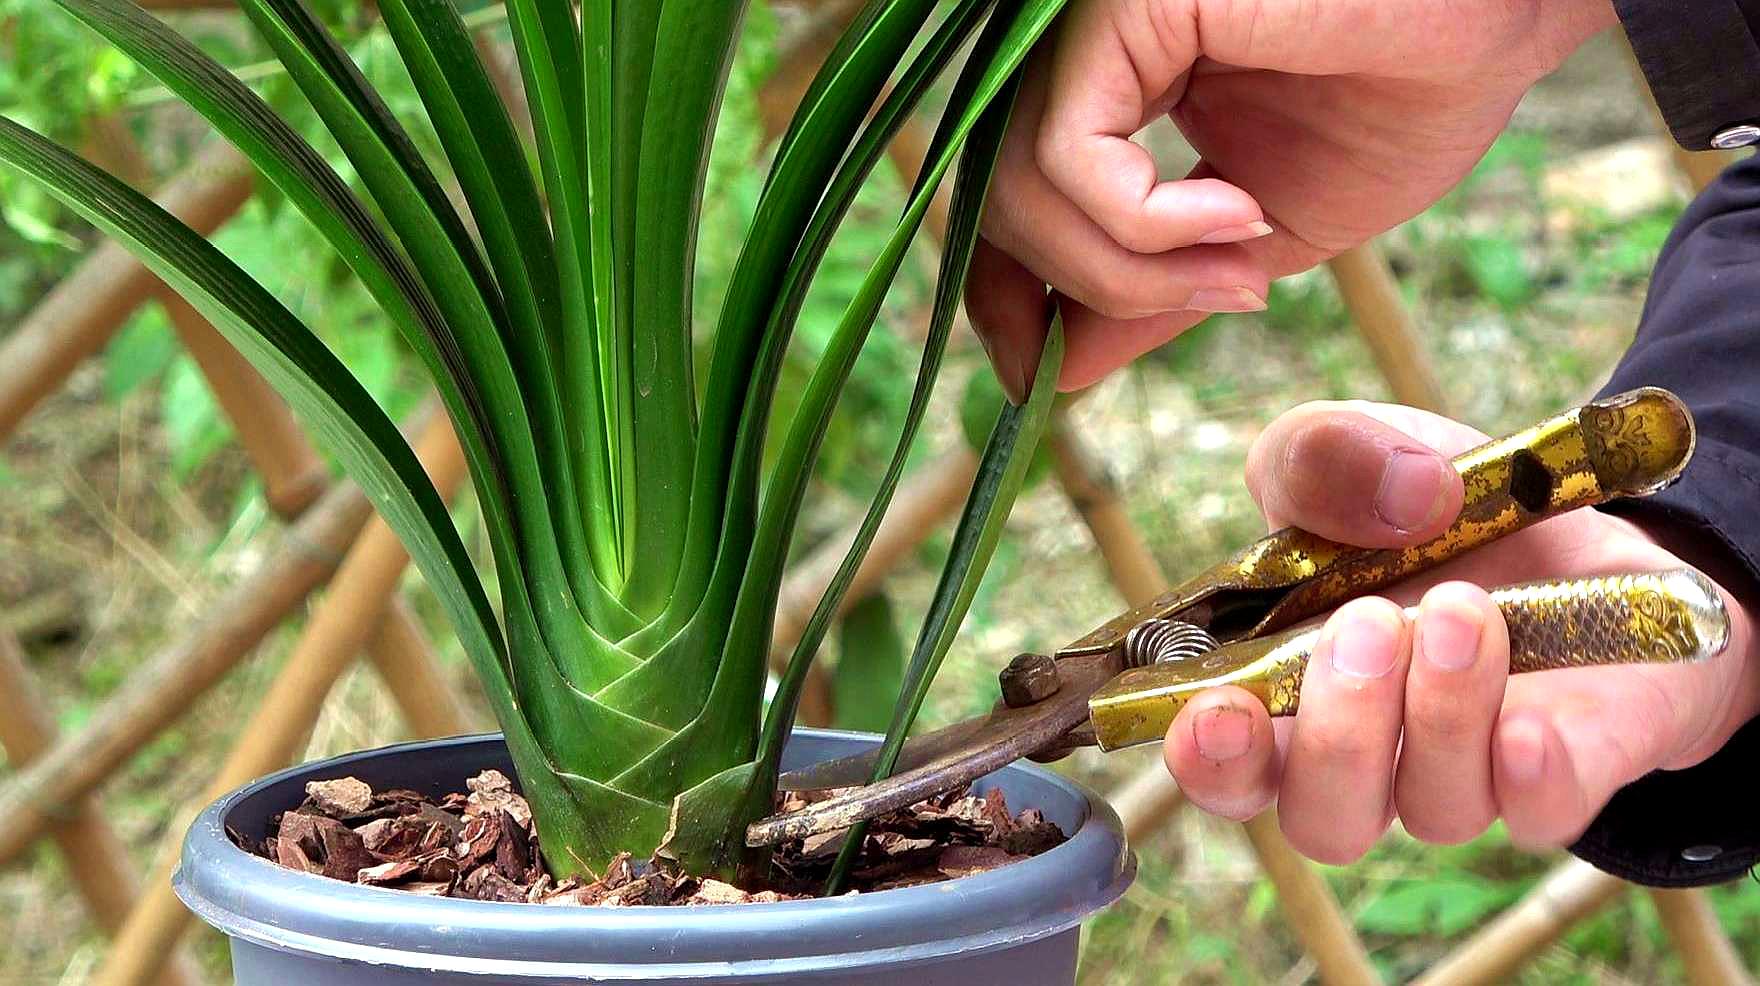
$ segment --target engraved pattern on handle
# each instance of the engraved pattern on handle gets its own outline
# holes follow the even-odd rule
[[[1721,653],[1728,644],[1729,620],[1716,588],[1700,573],[1684,568],[1661,572],[1538,582],[1500,588],[1490,594],[1509,626],[1512,674],[1589,666],[1698,661]],[[1259,698],[1274,717],[1297,713],[1304,673],[1320,634],[1314,627],[1226,645],[1202,657],[1126,671],[1090,699],[1090,713],[1100,747],[1105,751],[1160,739],[1185,701],[1204,689],[1224,684],[1241,686]]]

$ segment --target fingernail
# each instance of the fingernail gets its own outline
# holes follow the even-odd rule
[[[1373,505],[1374,512],[1384,523],[1402,532],[1419,530],[1431,523],[1443,509],[1444,478],[1441,470],[1451,467],[1439,456],[1427,451],[1401,449],[1395,452],[1386,465]]]
[[[1256,239],[1270,234],[1273,230],[1267,222],[1255,221],[1245,224],[1221,228],[1202,237],[1197,241],[1201,244],[1227,244]]]
[[[1385,676],[1395,665],[1401,629],[1394,614],[1380,607],[1346,609],[1335,620],[1330,635],[1330,661],[1334,670],[1353,677],[1371,679]]]
[[[1266,309],[1266,301],[1248,288],[1241,287],[1202,289],[1194,293],[1187,306],[1188,310],[1212,313],[1235,313],[1259,311]]]
[[[1519,785],[1532,785],[1540,780],[1544,772],[1546,757],[1545,731],[1542,725],[1530,718],[1519,718],[1504,723],[1498,730],[1498,744],[1506,778]]]
[[[1023,405],[1028,399],[1030,388],[1038,367],[1028,365],[1025,354],[1015,353],[1015,370],[1011,379],[1005,379],[1004,384],[1005,393],[1010,401],[1017,406]]]
[[[1252,718],[1243,710],[1230,706],[1219,706],[1202,711],[1193,721],[1193,734],[1198,751],[1202,757],[1214,763],[1219,763],[1243,756],[1250,748],[1252,737]]]
[[[1476,663],[1482,630],[1482,615],[1475,609],[1459,606],[1437,608],[1424,614],[1420,624],[1420,647],[1426,660],[1434,666],[1445,671],[1464,671]]]

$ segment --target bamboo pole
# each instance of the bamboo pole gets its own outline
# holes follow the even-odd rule
[[[1755,979],[1743,966],[1741,959],[1725,934],[1708,900],[1701,891],[1687,889],[1650,889],[1649,895],[1656,907],[1661,922],[1683,963],[1686,981],[1693,986],[1753,986]]]
[[[283,518],[294,519],[324,492],[329,482],[328,471],[284,401],[237,350],[187,302],[167,290],[162,300],[183,344],[197,362],[257,472],[264,478],[266,501]],[[408,607],[396,601],[384,616],[384,624],[368,643],[367,653],[413,731],[420,736],[454,735],[469,731],[469,718],[438,667],[429,646]]]
[[[71,878],[96,924],[107,932],[117,931],[137,898],[138,884],[126,847],[91,800],[83,798],[70,805],[65,817],[51,832]],[[37,691],[20,649],[10,636],[0,631],[0,745],[15,768],[36,757],[53,742],[56,727]],[[156,979],[157,986],[195,986],[202,981],[186,955],[175,954]]]
[[[236,787],[288,763],[317,718],[327,695],[381,622],[410,559],[394,533],[380,518],[370,520],[339,568],[330,589],[225,762],[200,802],[203,806]],[[138,986],[150,980],[164,956],[182,934],[191,917],[172,892],[170,880],[178,858],[177,845],[188,821],[173,828],[142,899],[120,930],[106,960],[90,981],[96,986]],[[416,449],[437,489],[448,499],[464,476],[464,458],[446,419],[438,415],[421,436]]]
[[[299,515],[322,494],[329,481],[328,471],[282,399],[241,354],[183,298],[166,289],[160,299],[181,343],[197,364],[264,483],[265,499],[274,511],[285,519]]]
[[[1377,984],[1381,981],[1354,931],[1320,873],[1288,844],[1272,809],[1243,824],[1260,866],[1277,890],[1278,902],[1289,926],[1310,957],[1314,958],[1321,982],[1333,986],[1344,984]]]
[[[1446,402],[1389,265],[1372,240],[1334,257],[1327,266],[1360,334],[1398,403],[1446,414]]]
[[[0,830],[0,865],[4,865],[44,833],[63,804],[92,791],[142,746],[185,712],[189,705],[235,665],[335,571],[341,555],[371,515],[371,506],[358,488],[349,483],[333,490],[289,533],[281,547],[261,568],[214,603],[211,615],[192,634],[158,653],[133,673],[122,689],[99,706],[81,732],[60,738],[52,748],[0,787],[0,816],[9,820]]]
[[[425,738],[459,735],[474,731],[473,718],[440,671],[439,663],[416,618],[402,599],[394,596],[384,617],[367,643],[366,653],[400,710],[414,735]]]
[[[1061,488],[1092,535],[1109,571],[1110,579],[1129,606],[1135,607],[1148,602],[1168,589],[1168,581],[1131,518],[1118,490],[1115,478],[1098,462],[1065,413],[1056,413],[1045,441]]]
[[[77,364],[103,347],[121,322],[160,287],[160,281],[118,244],[107,242],[99,246],[30,313],[0,345],[0,443],[4,443],[32,408],[60,385]],[[206,149],[155,197],[155,202],[201,234],[211,234],[249,199],[252,181],[245,160],[228,145],[216,144]]]
[[[894,569],[905,554],[915,549],[943,520],[961,507],[976,476],[977,456],[963,442],[937,460],[919,468],[903,482],[845,596],[840,613],[875,590],[888,572]],[[829,539],[793,569],[781,589],[776,622],[772,637],[772,652],[785,654],[795,645],[825,590],[841,564],[858,531],[854,526]]]
[[[1411,986],[1460,986],[1501,983],[1570,928],[1609,903],[1628,888],[1624,882],[1575,859],[1553,871],[1534,890],[1487,925],[1415,981]]]
[[[1150,837],[1179,809],[1183,801],[1182,793],[1158,759],[1141,769],[1127,782],[1107,794],[1106,799],[1116,810],[1124,824],[1127,842],[1138,843]]]

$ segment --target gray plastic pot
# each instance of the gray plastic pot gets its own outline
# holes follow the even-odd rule
[[[429,897],[344,883],[285,869],[235,847],[227,828],[255,841],[266,836],[271,817],[301,802],[306,781],[353,775],[376,787],[398,787],[439,794],[462,789],[464,780],[487,767],[513,773],[498,735],[400,745],[300,766],[257,781],[211,805],[191,827],[175,882],[177,894],[194,913],[229,936],[237,986],[400,986],[446,984],[509,986],[585,982],[827,984],[1070,984],[1074,978],[1082,919],[1121,896],[1136,871],[1118,817],[1104,801],[1036,766],[1011,765],[981,782],[1002,787],[1011,807],[1037,807],[1073,837],[1049,853],[994,871],[940,884],[821,900],[713,907],[612,909],[499,903]],[[787,748],[787,768],[857,751],[874,742],[873,736],[801,730]]]

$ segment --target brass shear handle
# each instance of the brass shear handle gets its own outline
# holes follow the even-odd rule
[[[1724,651],[1730,632],[1727,613],[1715,587],[1700,572],[1682,568],[1663,572],[1531,583],[1497,589],[1491,594],[1509,626],[1512,673],[1602,665],[1701,661]],[[1089,713],[1099,747],[1107,751],[1161,740],[1180,709],[1195,694],[1218,685],[1238,685],[1256,696],[1273,716],[1293,715],[1298,711],[1303,676],[1320,634],[1319,628],[1304,628],[1226,645],[1197,656],[1126,670],[1090,697]]]
[[[1453,461],[1466,486],[1462,510],[1446,532],[1428,542],[1403,549],[1368,549],[1341,544],[1295,528],[1277,531],[1148,604],[1121,615],[1060,651],[1059,657],[1113,650],[1138,624],[1170,616],[1202,625],[1224,643],[1278,631],[1330,610],[1352,597],[1379,589],[1560,514],[1615,499],[1651,494],[1676,480],[1694,451],[1695,431],[1690,412],[1675,395],[1657,388],[1642,388],[1592,402],[1457,456]]]

